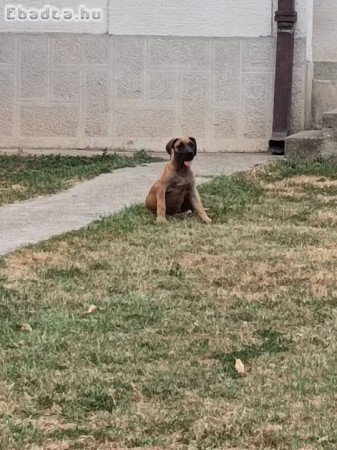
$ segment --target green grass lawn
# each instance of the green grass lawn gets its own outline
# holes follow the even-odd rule
[[[158,161],[158,158],[154,158],[148,155],[144,151],[140,151],[131,156],[119,154],[111,154],[92,156],[64,156],[58,155],[36,156],[4,155],[0,155],[0,204],[12,203],[16,201],[24,200],[41,195],[52,194],[70,187],[77,182],[83,180],[92,178],[103,173],[108,173],[116,169],[127,167],[132,167],[146,163]]]
[[[331,449],[337,447],[336,391],[337,381],[337,164],[329,162],[299,165],[283,163],[238,176],[217,178],[200,189],[203,200],[213,215],[213,224],[207,227],[191,217],[182,220],[174,219],[163,225],[155,225],[153,216],[141,206],[136,206],[87,228],[14,253],[0,260],[0,365],[0,449],[99,449],[148,447],[152,449],[275,449]],[[242,359],[246,373],[241,377],[235,370],[235,359]],[[19,331],[22,323],[30,324],[31,332]],[[91,313],[86,313],[91,304],[98,308]]]

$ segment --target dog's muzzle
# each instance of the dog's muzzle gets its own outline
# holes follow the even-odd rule
[[[188,151],[183,153],[180,158],[179,157],[181,163],[188,167],[190,167],[195,155],[193,151]]]

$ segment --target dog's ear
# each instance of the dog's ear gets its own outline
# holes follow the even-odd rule
[[[172,155],[172,151],[175,144],[178,140],[178,138],[175,138],[171,140],[167,143],[166,148],[167,153],[171,156]]]
[[[196,139],[193,137],[189,137],[189,140],[193,143],[194,149],[194,157],[197,153],[197,146]]]

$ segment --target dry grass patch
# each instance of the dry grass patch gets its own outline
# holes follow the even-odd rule
[[[69,256],[68,251],[68,247],[66,243],[61,243],[56,251],[40,251],[30,250],[19,251],[8,256],[6,263],[6,275],[9,280],[33,279],[36,278],[36,270],[41,267],[55,267],[59,266],[63,267],[67,262]]]
[[[337,180],[331,180],[324,177],[319,177],[304,175],[298,175],[289,178],[273,182],[275,183],[266,184],[266,187],[272,189],[282,189],[290,187],[295,187],[297,186],[305,188],[305,187],[323,189],[329,187],[333,187],[337,186]]]
[[[310,224],[314,226],[321,227],[335,227],[337,224],[337,213],[333,210],[319,210],[312,214],[309,219]]]
[[[337,201],[337,195],[318,195],[317,198],[318,201],[322,203],[336,203]]]

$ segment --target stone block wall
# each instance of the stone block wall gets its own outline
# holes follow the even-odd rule
[[[162,149],[170,138],[183,134],[194,135],[198,140],[201,151],[266,151],[271,132],[275,51],[275,37],[245,38],[196,38],[145,36],[119,36],[91,34],[32,34],[0,33],[0,147],[84,148],[90,147]],[[305,38],[296,40],[296,54],[292,124],[294,130],[303,128],[305,109],[304,102],[306,85],[305,60]]]

